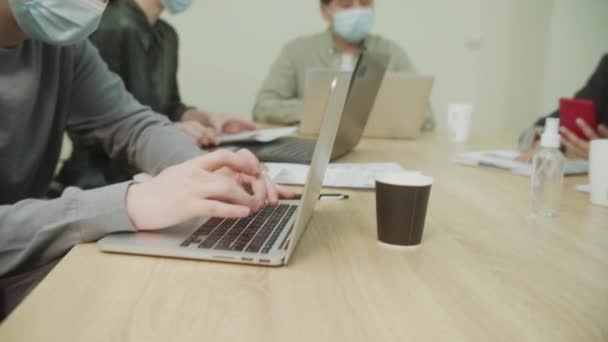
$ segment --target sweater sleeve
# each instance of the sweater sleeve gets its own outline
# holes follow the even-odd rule
[[[168,167],[198,156],[202,153],[193,140],[180,132],[165,116],[155,113],[135,100],[126,90],[120,78],[111,72],[96,50],[88,41],[79,47],[75,64],[75,79],[71,91],[71,103],[67,129],[82,136],[98,141],[111,158],[125,157],[129,163],[151,174],[156,174]]]
[[[0,205],[0,278],[41,266],[64,255],[75,245],[79,243],[94,241],[110,233],[122,231],[134,231],[126,210],[125,200],[128,183],[124,183],[93,190],[83,191],[76,188],[68,188],[61,197],[53,200],[44,200],[30,199],[21,201],[11,205]]]
[[[255,120],[272,124],[286,125],[295,123],[300,121],[303,110],[303,100],[296,96],[297,80],[297,76],[296,69],[292,62],[288,45],[282,51],[279,57],[273,64],[267,77],[262,86],[257,97],[253,113]]]

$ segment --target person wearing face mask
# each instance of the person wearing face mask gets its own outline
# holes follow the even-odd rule
[[[398,45],[391,41],[370,33],[374,22],[374,0],[320,0],[321,14],[330,27],[325,32],[297,38],[286,45],[273,65],[258,94],[253,113],[256,121],[286,125],[298,123],[301,119],[303,108],[303,101],[307,71],[312,68],[329,68],[349,71],[353,69],[359,53],[364,49],[392,56],[388,71],[408,73],[415,73],[414,68],[406,53]],[[433,115],[429,112],[422,128],[429,131],[434,128]]]
[[[177,80],[178,58],[178,35],[171,25],[159,17],[167,9],[173,16],[185,12],[192,6],[193,0],[110,0],[99,26],[90,38],[111,70],[121,77],[127,90],[141,103],[151,107],[154,111],[165,115],[185,133],[195,139],[201,147],[217,144],[216,135],[222,133],[235,133],[258,128],[253,122],[236,116],[214,116],[206,112],[184,104],[181,98]],[[56,180],[63,186],[76,186],[83,189],[89,189],[128,180],[141,171],[128,164],[126,160],[111,160],[99,144],[71,133],[70,137],[73,143],[73,151],[70,157],[63,165]]]
[[[561,142],[563,147],[568,154],[578,158],[589,159],[590,147],[590,141],[598,139],[608,139],[608,54],[604,54],[595,70],[583,88],[578,91],[574,96],[575,98],[589,100],[595,104],[597,113],[597,121],[598,125],[597,130],[592,127],[581,118],[576,123],[587,138],[583,139],[579,137],[566,127],[561,127]],[[522,153],[518,160],[526,162],[532,162],[533,157],[540,147],[540,136],[544,128],[545,121],[547,117],[559,118],[559,109],[547,116],[539,119],[520,136],[519,146]]]
[[[0,0],[0,319],[11,311],[28,292],[75,244],[94,241],[107,234],[121,231],[156,230],[187,222],[197,217],[245,217],[258,210],[267,203],[278,204],[279,190],[260,169],[259,161],[247,150],[232,152],[221,150],[203,155],[197,145],[164,116],[156,113],[136,101],[126,90],[121,79],[110,71],[86,37],[96,29],[106,5],[104,0]],[[50,200],[45,198],[59,158],[63,136],[66,131],[98,142],[107,154],[115,158],[121,157],[156,177],[144,183],[127,182],[86,191],[69,187],[59,198]],[[282,196],[293,197],[292,193],[281,191]]]

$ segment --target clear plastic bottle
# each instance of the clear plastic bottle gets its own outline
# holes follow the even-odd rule
[[[545,125],[545,129],[541,139],[541,147],[535,155],[533,159],[533,171],[531,179],[531,201],[532,201],[530,217],[551,218],[558,217],[559,213],[565,166],[565,160],[564,156],[559,149],[560,144],[559,125],[559,119],[551,118],[547,118]]]

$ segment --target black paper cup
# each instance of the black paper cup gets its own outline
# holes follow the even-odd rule
[[[411,249],[421,244],[433,178],[417,173],[400,172],[382,175],[376,178],[376,198],[377,230],[379,243],[385,246],[402,249]]]

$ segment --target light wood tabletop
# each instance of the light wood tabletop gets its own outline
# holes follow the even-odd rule
[[[608,208],[592,206],[587,195],[574,191],[574,185],[587,182],[586,176],[566,179],[560,219],[529,220],[529,179],[503,171],[455,165],[450,160],[454,154],[464,149],[427,136],[417,141],[366,140],[343,161],[362,162],[398,161],[406,168],[420,170],[435,178],[422,245],[416,251],[400,252],[385,249],[376,242],[375,203],[373,191],[349,191],[351,198],[345,201],[321,201],[290,265],[279,268],[270,268],[146,257],[104,254],[93,244],[76,246],[0,328],[0,341],[265,341],[608,341]],[[468,149],[504,147],[504,142],[484,140]]]

